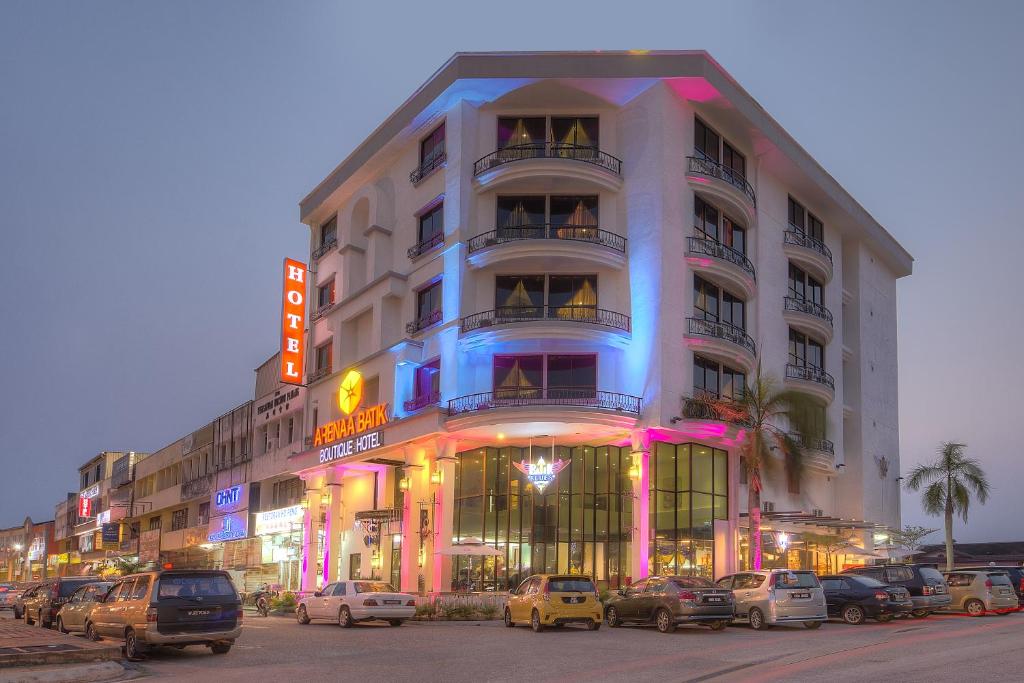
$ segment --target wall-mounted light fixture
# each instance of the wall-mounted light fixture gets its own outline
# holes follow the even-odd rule
[[[442,470],[437,467],[431,471],[430,478],[430,483],[436,485],[442,484]]]
[[[409,491],[411,487],[411,480],[407,477],[402,476],[398,483],[399,489],[402,491]]]

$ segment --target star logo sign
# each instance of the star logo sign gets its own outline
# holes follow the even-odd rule
[[[339,408],[343,414],[348,415],[352,414],[356,409],[361,401],[363,388],[363,379],[360,373],[355,370],[350,370],[345,376],[342,381],[338,393],[338,402]]]

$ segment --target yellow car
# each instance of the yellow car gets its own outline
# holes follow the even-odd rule
[[[517,588],[510,592],[504,615],[505,626],[510,628],[519,623],[529,623],[534,632],[540,632],[548,625],[560,627],[568,623],[584,623],[590,631],[598,631],[602,622],[602,607],[596,587],[590,577],[578,575],[544,575],[530,576]]]

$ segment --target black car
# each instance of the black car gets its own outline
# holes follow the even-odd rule
[[[605,605],[605,621],[611,628],[626,623],[654,623],[662,634],[673,631],[676,625],[690,623],[703,625],[717,631],[723,630],[733,618],[733,595],[730,589],[722,588],[706,578],[683,576],[653,576],[640,581],[611,595]]]
[[[55,623],[57,613],[63,605],[78,588],[89,583],[100,581],[100,576],[86,576],[84,577],[63,577],[46,580],[29,595],[25,595],[22,601],[23,616],[26,624],[37,624],[43,627],[50,627]]]
[[[853,574],[870,577],[887,585],[897,585],[906,588],[910,593],[914,608],[911,614],[916,618],[923,618],[935,611],[949,606],[953,602],[943,575],[934,566],[919,564],[895,564],[886,564],[854,567],[841,571],[843,575]]]
[[[881,622],[887,622],[898,616],[903,616],[911,612],[914,607],[909,591],[901,586],[887,585],[870,577],[853,574],[845,575],[828,575],[819,577],[825,594],[829,617],[840,618],[850,624],[861,624],[869,617]]]
[[[974,571],[999,571],[1008,574],[1019,602],[1024,603],[1024,567],[1017,565],[993,565],[957,567],[957,570]]]

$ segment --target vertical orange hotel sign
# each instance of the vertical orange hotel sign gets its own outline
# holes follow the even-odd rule
[[[305,327],[306,307],[305,302],[307,269],[305,264],[291,259],[285,258],[284,263],[282,330],[280,360],[280,380],[285,383],[303,385],[302,376],[305,364]]]

